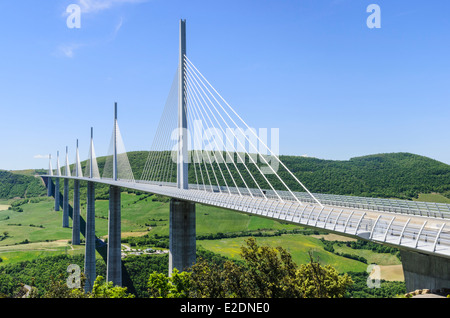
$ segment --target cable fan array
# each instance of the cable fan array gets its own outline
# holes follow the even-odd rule
[[[125,181],[130,182],[135,182],[134,176],[131,167],[124,144],[120,131],[118,124],[117,119],[115,119],[114,124],[113,131],[108,152],[103,169],[102,178],[108,179],[112,179],[114,175],[113,171],[114,169],[114,151],[117,155],[117,180]]]
[[[185,55],[184,60],[185,102],[188,125],[187,129],[189,156],[188,160],[189,166],[188,176],[189,180],[189,189],[194,189],[229,194],[244,195],[282,200],[295,200],[300,203],[298,191],[304,192],[300,197],[308,196],[310,200],[321,204],[283,163],[278,156],[267,144],[266,138],[262,138],[257,134],[256,129],[250,127],[224,99],[189,59]],[[176,168],[178,133],[177,113],[178,103],[178,69],[171,87],[141,178],[145,182],[170,186],[176,186]]]
[[[268,145],[267,136],[258,136],[256,129],[250,127],[217,91],[190,60],[184,55],[184,94],[187,119],[188,159],[189,167],[188,171],[189,189],[243,196],[258,197],[283,201],[288,200],[302,202],[315,202],[323,206],[285,165]],[[178,80],[180,67],[178,67],[146,161],[139,182],[175,187],[177,180],[178,126]],[[115,170],[118,181],[136,182],[125,148],[115,114],[114,126],[108,153],[104,162],[98,163],[95,154],[92,133],[88,160],[83,174],[77,147],[76,160],[72,173],[73,176],[113,179]],[[59,156],[58,152],[56,173],[60,176]],[[117,167],[114,166],[114,152],[117,156]],[[279,141],[271,139],[272,148],[274,143]],[[52,173],[50,162],[49,173]],[[102,174],[98,166],[102,168]]]

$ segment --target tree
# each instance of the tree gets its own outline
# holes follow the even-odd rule
[[[168,277],[164,274],[154,271],[150,276],[148,282],[150,297],[155,298],[186,298],[189,292],[190,282],[190,273],[186,272],[180,272],[175,268],[172,273],[172,277]]]
[[[190,287],[189,296],[196,298],[222,298],[227,297],[225,287],[223,283],[223,277],[227,275],[228,273],[222,271],[219,265],[214,263],[210,263],[200,258],[191,268]]]
[[[63,275],[60,275],[58,280],[55,280],[52,276],[51,279],[50,285],[47,290],[47,291],[43,296],[43,298],[134,298],[134,294],[127,293],[127,287],[114,286],[112,282],[105,282],[103,276],[98,276],[95,281],[93,287],[92,292],[84,293],[84,284],[86,278],[82,277],[80,287],[78,288],[72,288],[68,287],[67,282],[64,280]],[[32,293],[29,297],[36,298],[40,297],[36,293]]]
[[[92,292],[87,294],[89,298],[134,298],[134,294],[127,293],[127,287],[114,286],[112,282],[105,282],[103,276],[98,276],[95,281],[93,287]]]
[[[57,281],[52,275],[51,278],[50,285],[46,293],[41,298],[84,298],[87,296],[83,292],[81,288],[69,288],[61,273]],[[39,298],[38,293],[32,293],[29,298]]]
[[[346,290],[352,286],[353,282],[350,276],[347,274],[340,276],[336,270],[336,269],[329,265],[324,267],[314,260],[310,252],[310,263],[301,265],[297,271],[298,287],[304,298],[339,298],[344,297]]]
[[[246,246],[241,247],[241,255],[244,260],[243,264],[227,261],[221,266],[209,263],[201,259],[191,268],[189,297],[197,297],[220,298],[226,297],[249,298],[255,297],[260,298],[304,298],[325,297],[330,298],[343,297],[346,291],[353,283],[350,277],[346,274],[342,276],[331,266],[322,266],[311,257],[310,263],[299,267],[294,263],[290,254],[281,247],[274,248],[267,246],[259,246],[254,238],[249,238],[246,242]]]
[[[262,298],[266,297],[273,298],[278,298],[299,297],[300,295],[295,287],[296,275],[296,265],[293,261],[291,256],[286,250],[281,247],[273,248],[269,246],[258,246],[254,238],[249,238],[246,242],[247,246],[241,247],[241,255],[246,262],[245,269],[247,270],[242,271],[243,277],[243,284],[247,289],[249,297],[255,297]]]

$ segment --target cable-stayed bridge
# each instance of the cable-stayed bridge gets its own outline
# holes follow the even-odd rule
[[[86,290],[90,290],[95,276],[95,183],[110,185],[108,232],[107,280],[122,285],[121,258],[121,215],[120,188],[127,188],[170,197],[170,237],[169,274],[175,268],[182,270],[191,266],[195,261],[195,204],[200,203],[316,228],[344,235],[401,248],[404,271],[408,289],[446,287],[450,286],[450,271],[448,267],[450,254],[450,205],[441,204],[311,193],[299,179],[299,173],[292,172],[279,158],[276,152],[276,137],[268,141],[267,131],[251,128],[219,93],[186,55],[185,20],[180,20],[180,47],[178,67],[146,162],[140,176],[135,176],[130,164],[119,127],[117,103],[114,104],[113,130],[108,154],[102,168],[98,165],[94,147],[93,129],[91,128],[90,148],[87,161],[81,165],[77,139],[75,161],[71,171],[67,146],[64,167],[60,166],[59,151],[56,160],[56,169],[53,169],[50,155],[48,174],[42,176],[48,187],[48,195],[55,195],[55,210],[63,209],[63,227],[69,227],[69,180],[74,182],[72,244],[80,244],[80,182],[87,182],[87,196],[85,273],[87,277]],[[60,193],[60,178],[64,184],[62,197]]]

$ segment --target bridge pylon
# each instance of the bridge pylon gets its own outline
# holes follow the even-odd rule
[[[59,178],[56,178],[55,181],[55,188],[54,195],[55,201],[54,210],[56,211],[60,211],[60,185]],[[59,162],[59,151],[57,151],[57,170],[56,172],[58,177],[62,176],[61,175],[60,167]]]
[[[80,182],[78,179],[74,179],[74,197],[73,201],[72,228],[72,245],[80,245]],[[74,170],[76,171],[75,175],[76,177],[80,177],[78,169]],[[76,142],[76,150],[78,154],[78,139]],[[78,162],[76,162],[76,166],[78,166]]]
[[[94,282],[96,278],[96,257],[95,259],[96,251],[95,222],[95,183],[91,181],[87,181],[87,205],[86,220],[85,243],[85,263],[84,272],[86,277],[85,288],[85,292],[91,292],[93,287]],[[93,165],[93,129],[91,126],[91,133],[90,152],[89,157],[91,158],[89,161],[89,178],[94,178]]]
[[[190,268],[196,261],[196,230],[195,203],[172,198],[170,202],[169,257],[169,275],[171,275],[174,268],[180,271]],[[186,20],[180,20],[179,39],[179,61],[178,84],[178,132],[177,165],[177,188],[187,190],[188,188],[188,164],[187,107],[186,80],[185,62],[186,48]]]
[[[109,192],[109,204],[108,227],[108,237],[107,260],[107,282],[112,281],[114,285],[122,286],[121,240],[121,189],[117,186],[111,185]],[[113,180],[118,181],[118,173],[117,142],[117,103],[114,103],[114,110],[113,143]]]
[[[49,162],[48,175],[49,177],[47,179],[47,196],[52,196],[53,191],[53,184],[51,176],[53,175],[53,171],[51,161],[51,154],[49,154]]]
[[[63,228],[68,228],[69,226],[69,179],[65,178],[64,177],[63,186],[63,217],[62,224]],[[66,147],[66,157],[65,174],[66,176],[70,176],[69,168],[68,155],[68,147]]]

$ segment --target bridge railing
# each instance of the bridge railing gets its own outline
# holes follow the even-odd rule
[[[403,200],[378,198],[351,196],[327,194],[312,193],[323,205],[339,206],[349,208],[354,208],[367,210],[398,213],[437,218],[450,219],[450,204]],[[223,192],[235,194],[250,195],[247,188],[223,187],[204,188],[202,185],[193,184],[189,184],[189,189],[204,190],[212,192]],[[305,192],[293,192],[301,202],[311,203],[315,203],[314,199]],[[290,193],[286,191],[278,191],[278,193],[283,199],[291,201],[294,199]],[[279,197],[271,190],[264,190],[266,197],[270,199],[276,199]],[[257,189],[250,189],[254,197],[263,197],[262,193]]]
[[[450,204],[391,199],[351,196],[328,194],[312,193],[322,204],[326,205],[375,211],[390,212],[443,219],[450,219]],[[260,198],[264,197],[259,189],[253,189],[230,187],[189,184],[189,190],[199,190],[214,193],[224,193],[247,196],[250,196],[250,191],[252,197]],[[267,198],[277,200],[279,194],[285,201],[295,201],[291,194],[287,191],[277,191],[278,195],[272,190],[263,190],[264,194]],[[132,180],[121,180],[119,181],[133,182],[145,184],[172,187],[177,187],[176,183],[171,182]],[[299,201],[306,203],[315,203],[315,200],[305,192],[293,192]],[[106,177],[101,179],[109,180]]]
[[[372,213],[367,212],[359,205],[354,209],[336,204],[321,206],[312,202],[297,201],[292,199],[283,201],[262,196],[240,195],[238,189],[234,189],[232,194],[221,189],[213,188],[207,191],[201,188],[192,187],[188,190],[178,189],[174,183],[144,182],[115,181],[107,179],[101,179],[77,178],[79,179],[116,185],[122,187],[130,187],[134,189],[204,204],[216,206],[295,223],[306,226],[323,229],[327,232],[332,232],[349,235],[380,242],[394,246],[399,246],[442,254],[450,257],[450,229],[445,228],[446,222],[439,222],[438,218],[432,220],[428,219],[414,218],[409,210],[402,216],[394,215],[390,216],[379,214],[376,219]]]

